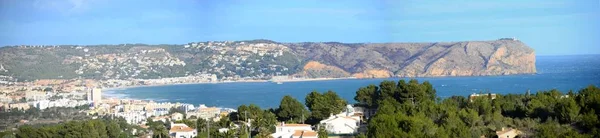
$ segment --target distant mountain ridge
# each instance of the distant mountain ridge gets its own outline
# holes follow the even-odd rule
[[[219,78],[231,80],[240,79],[267,79],[273,76],[290,75],[315,78],[322,77],[356,77],[361,78],[406,77],[461,76],[473,76],[527,74],[536,73],[534,50],[519,40],[513,39],[503,39],[488,41],[477,41],[422,43],[350,43],[326,42],[281,43],[263,39],[244,41],[219,41],[197,42],[180,45],[156,45],[134,44],[83,46],[66,45],[62,46],[16,46],[0,48],[0,64],[4,68],[0,70],[0,75],[10,76],[24,80],[59,78],[120,79],[140,78],[138,79],[177,77],[204,74],[216,74]]]

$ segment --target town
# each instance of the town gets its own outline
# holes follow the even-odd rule
[[[191,119],[200,119],[209,120],[213,122],[218,122],[221,118],[229,116],[238,110],[229,108],[208,107],[201,104],[196,106],[191,104],[183,103],[157,102],[149,100],[121,99],[103,96],[103,88],[119,87],[141,85],[168,84],[190,82],[201,80],[204,82],[210,82],[215,77],[208,75],[201,78],[189,78],[187,77],[177,78],[154,79],[135,82],[80,80],[58,80],[54,79],[40,80],[32,82],[12,82],[9,84],[3,84],[0,90],[0,112],[21,112],[29,110],[38,110],[42,111],[54,108],[77,108],[91,119],[105,117],[120,118],[124,120],[129,124],[148,129],[149,122],[170,122],[168,131],[170,137],[178,137],[191,138],[198,136],[198,130],[193,126],[189,126],[183,123],[175,123]],[[375,111],[366,111],[366,117],[364,114],[365,109],[361,107],[354,107],[348,104],[343,111],[338,114],[333,114],[318,123],[331,134],[346,135],[356,135],[361,131],[365,131],[364,123],[364,118],[372,116]],[[318,137],[317,127],[309,124],[298,124],[292,123],[280,122],[273,126],[277,129],[270,136],[277,138],[294,138],[298,137],[307,138]],[[36,119],[30,120],[13,120],[18,122],[15,126],[2,129],[11,129],[15,130],[17,126],[28,125],[42,124],[46,121]],[[237,123],[232,127],[219,128],[219,132],[225,133],[230,129],[240,129],[240,125],[245,125]],[[151,130],[148,134],[142,134],[143,131],[133,131],[131,135],[147,136],[149,137],[153,135]],[[56,118],[56,122],[62,121]],[[2,122],[12,122],[10,120]]]

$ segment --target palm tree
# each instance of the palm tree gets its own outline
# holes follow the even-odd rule
[[[152,131],[153,131],[153,137],[156,138],[167,138],[168,136],[168,132],[164,126],[157,126],[159,127],[155,127]]]
[[[259,132],[256,136],[256,138],[271,138],[273,137],[269,134],[271,134],[268,130],[263,128],[259,128]]]

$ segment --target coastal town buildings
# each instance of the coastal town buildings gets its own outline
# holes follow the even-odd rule
[[[474,99],[480,97],[487,97],[493,100],[494,99],[496,98],[496,94],[492,93],[484,94],[478,94],[474,93],[470,95],[469,96],[469,101],[472,102],[473,102]]]
[[[102,90],[98,88],[95,88],[91,90],[91,99],[94,106],[95,107],[99,106],[102,102]]]
[[[176,121],[183,120],[184,119],[184,115],[180,113],[176,112],[172,114],[171,113],[171,117],[170,115],[172,121]]]
[[[522,132],[516,129],[502,127],[500,131],[496,131],[496,136],[497,134],[498,138],[514,138],[522,133]]]
[[[30,101],[45,100],[48,98],[49,98],[50,93],[49,95],[47,92],[37,91],[27,91],[26,93],[25,91],[25,96],[26,100]]]
[[[79,106],[90,105],[90,102],[89,102],[85,100],[81,100],[63,99],[59,99],[57,100],[44,100],[36,101],[32,102],[32,106],[41,110],[54,107],[75,107]]]
[[[212,107],[207,107],[203,105],[200,105],[199,108],[189,111],[188,112],[186,115],[187,118],[191,118],[193,116],[197,118],[209,119],[210,118],[218,118],[221,112],[221,110],[220,108]]]
[[[183,124],[171,123],[171,127],[169,131],[169,136],[175,138],[193,138],[197,136],[197,132],[196,129],[186,126],[188,125]]]
[[[314,131],[313,131],[311,126],[308,124],[287,124],[284,122],[282,122],[276,125],[276,132],[270,135],[274,138],[314,138],[318,137],[318,134]]]
[[[8,110],[27,110],[32,107],[30,105],[29,103],[8,103],[10,104],[5,104],[3,108],[3,109]]]
[[[358,113],[354,111],[354,109],[351,105],[347,105],[346,110],[336,115],[332,115],[328,118],[321,121],[320,122],[320,127],[325,127],[325,129],[328,133],[329,134],[344,134],[353,135],[358,133],[358,130],[360,126],[361,120],[361,114],[356,114]]]
[[[165,122],[169,121],[170,117],[168,116],[157,116],[152,118],[151,117],[151,121],[156,122],[160,121]]]
[[[0,94],[0,103],[9,103],[13,101],[13,99],[8,96],[4,94]]]
[[[149,115],[142,111],[133,111],[131,112],[121,112],[113,114],[113,116],[117,117],[121,117],[125,119],[127,123],[132,124],[139,124],[146,121],[147,118],[150,117]]]

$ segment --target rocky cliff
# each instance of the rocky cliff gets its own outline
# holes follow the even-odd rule
[[[307,43],[293,44],[289,47],[306,59],[319,62],[326,65],[336,66],[360,78],[379,77],[389,77],[393,76],[404,77],[459,76],[477,76],[496,75],[529,74],[536,73],[535,60],[535,51],[520,41],[511,39],[503,39],[492,41],[475,41],[455,42],[433,43],[378,43],[356,44],[332,43]]]
[[[181,45],[156,45],[134,44],[87,46],[12,46],[0,48],[0,76],[9,76],[26,80],[53,78],[76,78],[80,77],[98,79],[163,78],[207,74],[214,74],[223,79],[267,79],[272,76],[291,75],[314,78],[323,77],[346,77],[369,78],[402,77],[461,76],[472,76],[526,74],[536,73],[535,60],[535,52],[521,41],[510,39],[500,39],[491,41],[478,41],[423,43],[349,43],[327,42],[281,43],[268,40],[195,42]]]

